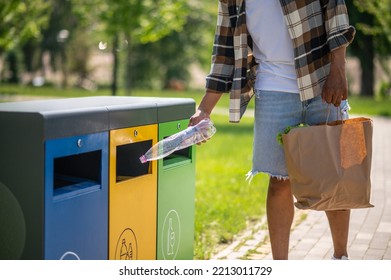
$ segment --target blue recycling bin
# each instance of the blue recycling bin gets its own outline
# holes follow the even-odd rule
[[[45,208],[44,253],[45,259],[107,259],[108,196],[108,132],[100,133],[50,140],[45,143]]]
[[[0,105],[0,259],[30,259],[34,260],[51,259],[107,259],[108,219],[108,112],[105,106],[108,100],[100,98],[75,98],[4,103]]]

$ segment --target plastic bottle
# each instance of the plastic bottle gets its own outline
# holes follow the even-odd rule
[[[160,141],[151,147],[145,154],[140,157],[140,161],[144,163],[148,161],[157,160],[165,157],[178,150],[180,150],[209,139],[215,134],[216,130],[213,123],[210,119],[204,119],[195,126],[191,126],[182,131],[168,137]]]

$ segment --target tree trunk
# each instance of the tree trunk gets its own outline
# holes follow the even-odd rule
[[[363,44],[362,55],[359,56],[362,71],[361,76],[361,84],[360,95],[365,96],[374,97],[375,93],[375,70],[374,57],[373,36],[366,36],[366,44]]]
[[[67,54],[65,49],[62,45],[60,52],[61,58],[61,69],[62,75],[61,88],[67,88],[68,86],[68,65]]]
[[[132,80],[133,56],[133,52],[129,35],[128,34],[126,38],[127,42],[126,55],[125,75],[125,87],[126,93],[127,95],[131,95],[132,85]]]
[[[7,82],[16,84],[19,83],[19,75],[18,60],[17,56],[15,52],[10,52],[7,57],[7,59],[9,66],[10,76]]]
[[[118,55],[118,34],[115,34],[113,40],[113,46],[112,50],[113,60],[112,77],[112,81],[111,88],[112,94],[114,97],[117,93],[117,91],[118,85],[117,87],[118,73],[119,62]]]

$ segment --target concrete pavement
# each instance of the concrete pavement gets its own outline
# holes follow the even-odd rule
[[[391,118],[370,117],[373,121],[373,148],[371,178],[372,184],[371,203],[376,207],[352,210],[348,245],[349,259],[354,260],[391,260]],[[290,243],[289,259],[296,260],[330,260],[333,252],[331,236],[325,212],[302,210],[296,210],[295,219],[291,234]],[[213,259],[237,259],[272,260],[268,235],[266,218],[247,229],[242,233],[230,244],[211,257]]]

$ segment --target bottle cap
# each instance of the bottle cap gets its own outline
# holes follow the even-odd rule
[[[139,158],[141,162],[142,164],[143,162],[143,164],[147,162],[147,159],[145,155],[143,155]]]

